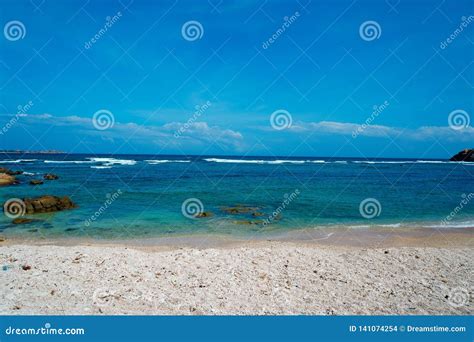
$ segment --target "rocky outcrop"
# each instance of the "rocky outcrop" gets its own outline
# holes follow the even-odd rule
[[[76,206],[71,200],[68,196],[59,197],[47,195],[36,198],[27,198],[23,199],[25,205],[26,211],[25,209],[26,214],[30,214],[52,212],[66,210],[76,208]]]
[[[16,184],[16,180],[15,177],[10,175],[6,173],[0,173],[0,186],[6,186],[14,184]]]
[[[49,174],[45,174],[43,178],[46,180],[56,180],[60,177],[54,174],[48,173]]]
[[[462,151],[461,151],[451,158],[450,161],[459,161],[474,162],[474,149],[466,149]]]

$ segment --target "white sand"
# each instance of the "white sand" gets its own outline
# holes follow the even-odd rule
[[[0,314],[245,314],[440,314],[473,314],[473,250],[469,247],[409,247],[373,248],[311,245],[286,242],[261,242],[239,246],[200,249],[192,248],[179,248],[168,250],[140,250],[118,246],[49,246],[15,245],[0,247],[0,264],[8,268],[0,272]],[[23,271],[24,265],[32,267]]]

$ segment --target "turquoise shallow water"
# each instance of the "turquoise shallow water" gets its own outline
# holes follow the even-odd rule
[[[11,198],[34,197],[47,194],[60,196],[67,195],[78,205],[77,209],[49,214],[33,215],[38,221],[23,225],[13,225],[9,217],[2,215],[0,225],[1,235],[34,238],[76,237],[109,238],[137,238],[199,233],[225,234],[242,236],[284,232],[292,229],[348,226],[355,227],[387,226],[397,229],[406,226],[417,226],[448,229],[452,227],[474,227],[474,165],[430,160],[370,160],[315,158],[218,157],[214,156],[196,157],[130,155],[102,156],[90,155],[29,155],[4,156],[0,165],[15,170],[22,170],[26,173],[18,177],[22,184],[0,188],[0,195],[3,202]],[[34,186],[27,184],[32,179],[38,179],[48,171],[57,174],[61,179]],[[249,212],[237,214],[226,213],[223,208],[238,205]],[[204,218],[192,218],[193,208],[198,208],[214,215]],[[186,210],[182,211],[183,203],[187,203]]]

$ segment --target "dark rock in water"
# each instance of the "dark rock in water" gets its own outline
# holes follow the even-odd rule
[[[203,212],[198,214],[194,217],[198,218],[202,218],[211,217],[213,216],[213,213],[211,212]]]
[[[16,179],[15,177],[10,175],[6,173],[0,173],[0,186],[6,186],[14,184],[16,184]]]
[[[60,177],[54,174],[48,173],[49,174],[45,174],[43,178],[46,180],[56,180]]]
[[[67,232],[78,230],[78,228],[69,228],[65,229],[66,233]]]
[[[16,218],[11,222],[14,224],[25,224],[30,223],[35,221],[35,220],[27,218],[19,217],[20,218]]]
[[[76,208],[76,205],[72,202],[70,198],[66,196],[62,197],[59,197],[47,195],[36,198],[27,198],[23,199],[26,209],[26,214],[30,214],[52,212],[66,210]]]
[[[238,205],[231,207],[227,207],[221,208],[221,210],[228,214],[248,214],[254,212],[255,212],[261,208],[257,207],[254,207],[239,205]]]
[[[253,217],[257,217],[264,216],[264,213],[258,212],[253,212],[252,215]]]
[[[36,229],[31,229],[27,231],[29,232],[38,232],[38,229],[34,228]]]
[[[44,183],[42,180],[32,180],[28,183],[31,185],[40,185]]]
[[[474,149],[466,149],[462,151],[461,151],[451,158],[450,161],[459,161],[474,162]]]
[[[0,168],[0,173],[6,173],[6,174],[14,176],[15,175],[19,175],[23,174],[23,171],[18,171],[20,170],[14,171],[13,171],[7,168],[1,167]]]

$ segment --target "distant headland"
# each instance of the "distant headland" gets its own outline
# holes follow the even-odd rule
[[[62,151],[52,150],[41,150],[37,151],[25,150],[0,150],[0,153],[3,154],[64,154],[66,153]]]

